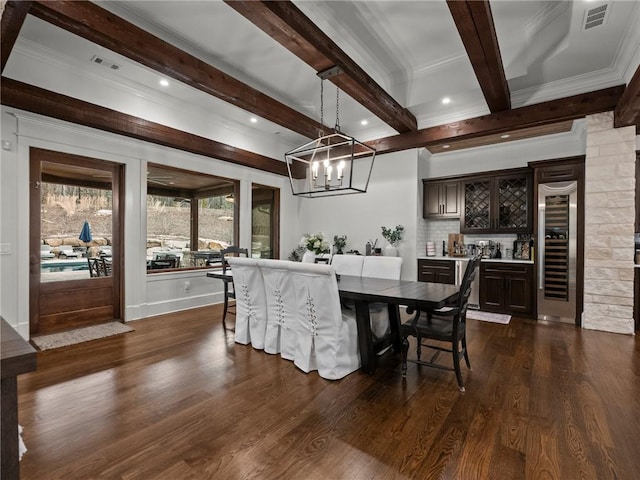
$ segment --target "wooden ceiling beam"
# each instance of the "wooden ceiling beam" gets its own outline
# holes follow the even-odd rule
[[[290,1],[253,1],[225,0],[227,4],[313,68],[319,73],[334,67],[338,69],[339,73],[329,78],[338,87],[398,132],[403,133],[417,130],[417,120],[411,112],[402,106],[377,83],[352,59]]]
[[[90,2],[68,1],[35,1],[29,13],[50,23],[181,82],[199,90],[307,137],[316,138],[323,129],[320,123],[308,117],[210,65]]]
[[[0,51],[1,60],[0,74],[4,69],[24,21],[31,7],[32,1],[12,1],[7,2],[4,7],[2,14],[0,29]]]
[[[0,97],[3,105],[35,113],[69,122],[184,151],[284,176],[289,176],[285,162],[196,135],[70,97],[4,77],[2,76]],[[304,171],[295,173],[300,178],[304,178]]]
[[[489,109],[493,113],[511,109],[511,102],[509,89],[504,70],[490,6],[488,0],[475,0],[471,1],[447,0],[447,4],[464,45]]]
[[[609,88],[509,110],[424,129],[415,132],[382,138],[366,143],[380,154],[415,148],[426,147],[450,141],[476,138],[488,135],[500,134],[519,129],[547,125],[554,123],[582,118],[587,115],[614,110],[619,101],[625,88],[623,85]]]
[[[614,126],[617,128],[635,125],[637,130],[636,134],[640,134],[640,66],[638,66],[631,80],[625,89],[619,102],[614,111]]]

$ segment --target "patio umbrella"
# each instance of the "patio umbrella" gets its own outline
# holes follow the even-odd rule
[[[90,227],[89,223],[86,219],[79,235],[79,239],[84,242],[85,242],[85,247],[86,247],[88,243],[92,241],[92,236]]]

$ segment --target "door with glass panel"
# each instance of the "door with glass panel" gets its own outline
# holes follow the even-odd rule
[[[262,185],[252,184],[252,237],[251,254],[253,258],[279,258],[279,206],[280,200],[279,189]]]
[[[116,163],[41,149],[31,148],[30,153],[30,334],[42,334],[101,323],[122,318],[121,305],[123,255],[121,237],[123,229],[121,224],[123,176],[124,166]]]

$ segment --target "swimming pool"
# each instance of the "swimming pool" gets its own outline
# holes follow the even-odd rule
[[[60,272],[77,271],[88,270],[88,263],[86,259],[82,260],[49,260],[41,262],[41,273],[51,273]]]

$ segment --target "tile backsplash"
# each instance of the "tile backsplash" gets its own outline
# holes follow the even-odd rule
[[[447,242],[449,233],[460,233],[460,219],[455,219],[423,220],[418,223],[417,240],[418,244],[417,249],[418,256],[426,255],[426,242],[431,241],[435,243],[436,249],[436,253],[438,256],[442,254],[442,241]],[[500,243],[502,247],[502,255],[505,256],[507,248],[512,248],[514,242],[518,237],[514,234],[465,234],[464,240],[466,245],[473,244],[477,241],[482,240],[491,240],[496,243]]]

